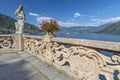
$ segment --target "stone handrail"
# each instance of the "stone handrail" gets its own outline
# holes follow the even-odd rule
[[[69,38],[65,38],[57,37],[58,38],[54,37],[50,39],[52,40],[50,41],[55,42],[59,42],[60,43],[73,45],[82,46],[93,48],[104,50],[109,51],[116,52],[120,52],[120,43],[118,42],[114,42],[104,41],[94,40],[80,39]],[[24,35],[24,37],[26,37],[38,39],[42,39],[42,36],[34,35]]]
[[[65,71],[68,74],[75,78],[75,80],[99,80],[99,74],[104,75],[107,80],[114,80],[114,77],[113,72],[114,74],[116,69],[119,73],[120,71],[120,54],[119,56],[120,48],[120,43],[118,42],[109,42],[105,41],[89,40],[81,39],[63,38],[51,37],[47,35],[45,36],[26,35],[25,35],[23,36],[24,46],[24,50],[25,50],[45,61],[52,65],[61,70],[61,69]],[[99,50],[111,51],[112,56],[107,56],[101,53]],[[120,79],[120,74],[116,75],[119,76],[116,78]]]
[[[74,45],[83,46],[94,48],[99,49],[111,51],[118,52],[120,52],[120,43],[118,42],[113,42],[105,41],[93,40],[79,39],[65,38],[52,38],[51,41],[62,43]]]
[[[14,36],[14,34],[0,34],[1,37],[8,36],[9,37],[10,36]]]
[[[28,35],[24,34],[23,37],[33,38],[38,39],[42,39],[42,36],[36,35]]]

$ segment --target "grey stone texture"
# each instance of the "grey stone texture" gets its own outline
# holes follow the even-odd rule
[[[63,73],[62,73],[58,70],[53,67],[52,65],[48,65],[47,63],[41,61],[41,60],[27,52],[23,51],[23,52],[14,53],[16,52],[10,53],[0,53],[0,80],[74,80],[65,74]]]

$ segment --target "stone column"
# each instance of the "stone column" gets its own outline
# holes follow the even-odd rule
[[[46,58],[50,61],[53,61],[52,52],[52,47],[51,49],[52,45],[51,38],[54,36],[52,34],[47,32],[45,36],[44,35],[43,40],[46,45],[46,49],[45,58]]]
[[[17,34],[16,32],[15,37],[15,44],[16,42],[15,49],[18,53],[19,52],[24,50],[24,45],[23,36],[22,38],[23,34],[18,34],[20,33]]]

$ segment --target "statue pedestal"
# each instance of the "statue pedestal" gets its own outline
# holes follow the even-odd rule
[[[45,42],[49,42],[47,43],[51,42],[51,39],[49,35],[45,35],[43,38],[44,43]]]
[[[22,34],[15,34],[15,39],[16,47],[15,45],[16,51],[23,51],[24,49],[24,44]]]
[[[45,33],[47,34],[43,37],[43,41],[46,42],[51,42],[51,38],[53,37],[52,33],[48,32]]]

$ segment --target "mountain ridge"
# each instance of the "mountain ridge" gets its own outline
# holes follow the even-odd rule
[[[110,23],[101,25],[97,27],[93,26],[86,27],[84,26],[80,26],[66,27],[61,27],[61,32],[69,33],[73,32],[74,33],[100,33],[115,34],[120,34],[120,22],[116,22],[118,23]],[[15,33],[16,29],[15,28],[15,22],[18,21],[13,18],[9,16],[2,14],[0,14],[0,33]],[[24,33],[34,33],[41,32],[39,28],[38,27],[34,25],[29,23],[25,23],[25,26],[23,30]]]
[[[67,33],[72,32],[75,33],[73,32],[77,33],[75,32],[80,33],[95,33],[101,30],[102,30],[108,26],[112,24],[109,23],[108,24],[104,24],[99,26],[77,26],[65,27],[61,27],[61,31],[66,32]]]
[[[16,29],[15,28],[15,22],[18,21],[13,18],[9,16],[4,14],[0,14],[0,32],[3,33],[15,33]],[[40,29],[36,26],[32,24],[28,23],[25,23],[23,31],[25,33],[39,32],[40,32]]]
[[[118,23],[114,23],[104,29],[97,32],[97,33],[101,33],[114,34],[120,34],[120,22],[116,22]]]

